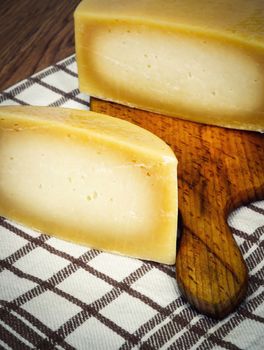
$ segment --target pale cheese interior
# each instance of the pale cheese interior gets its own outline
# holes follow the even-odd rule
[[[164,157],[151,156],[151,152],[142,152],[117,142],[89,134],[85,134],[74,128],[66,128],[50,124],[39,125],[30,119],[25,127],[17,121],[0,129],[0,214],[56,236],[93,247],[132,256],[169,263],[175,262],[177,211],[177,197],[176,162],[164,150]]]
[[[91,18],[79,17],[80,24],[76,26],[77,53],[81,90],[96,96],[134,106],[170,115],[213,124],[260,130],[264,129],[263,111],[264,107],[263,97],[264,93],[264,56],[262,52],[251,46],[233,42],[229,40],[174,29],[159,25],[136,23],[132,24],[121,21],[102,20],[97,22]]]

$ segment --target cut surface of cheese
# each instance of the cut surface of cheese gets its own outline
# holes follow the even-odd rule
[[[83,0],[75,12],[75,38],[80,90],[94,96],[132,106],[168,115],[204,123],[240,129],[264,131],[264,0],[235,0],[231,2],[227,0],[214,1],[208,0],[174,0],[165,2],[161,0],[137,0],[133,1],[113,0]]]
[[[177,209],[177,160],[171,148],[156,136],[142,128],[120,119],[91,112],[59,108],[35,107],[0,107],[0,215],[60,238],[100,249],[149,260],[170,264],[175,263],[176,249]]]

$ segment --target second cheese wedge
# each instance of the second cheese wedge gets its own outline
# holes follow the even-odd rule
[[[264,131],[264,0],[221,0],[217,1],[207,0],[135,0],[131,1],[117,0],[83,0],[75,12],[75,30],[77,59],[81,91],[94,96],[147,110],[209,124],[241,129]]]
[[[176,247],[177,213],[177,161],[173,152],[161,139],[141,128],[123,120],[91,112],[58,108],[32,107],[0,107],[0,215],[60,238],[100,249],[149,260],[170,264],[175,263]]]

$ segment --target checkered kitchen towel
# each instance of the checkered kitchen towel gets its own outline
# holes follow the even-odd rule
[[[237,311],[222,321],[216,321],[199,314],[186,303],[179,293],[174,275],[174,267],[118,256],[72,244],[31,230],[0,217],[0,289],[0,348],[27,349],[127,349],[264,349],[264,202],[259,202],[239,209],[229,217],[229,221],[250,271],[250,280],[247,298]],[[0,96],[0,105],[46,105],[85,109],[89,109],[89,97],[79,93],[75,57],[71,56],[65,60],[4,91]]]

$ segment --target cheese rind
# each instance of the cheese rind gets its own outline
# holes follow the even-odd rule
[[[126,1],[83,0],[75,12],[75,25],[76,47],[80,86],[82,91],[101,98],[156,112],[200,122],[242,129],[264,131],[264,31],[263,2],[256,0],[250,2],[238,0],[231,2],[224,0],[217,2],[203,0],[202,2],[177,0],[164,3],[160,0]]]
[[[146,130],[120,119],[85,111],[38,107],[0,107],[0,214],[36,229],[64,239],[96,248],[135,257],[171,264],[175,263],[177,219],[177,175],[176,171],[177,161],[171,149],[160,139]]]

